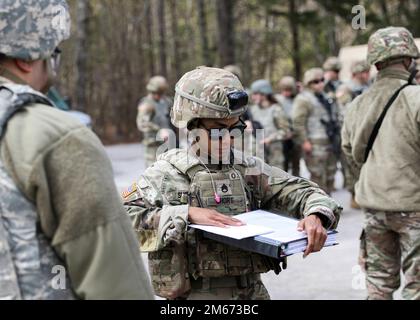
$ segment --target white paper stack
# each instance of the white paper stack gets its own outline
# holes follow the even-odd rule
[[[263,226],[269,226],[276,231],[261,235],[255,236],[254,240],[273,245],[279,246],[283,256],[286,256],[305,251],[308,244],[307,233],[297,231],[298,220],[261,210],[257,210],[255,211],[235,216],[238,219],[247,223],[257,223]],[[329,231],[324,247],[335,245],[337,244],[337,231]]]
[[[243,226],[223,228],[209,226],[193,225],[189,226],[204,231],[204,235],[214,240],[218,241],[244,249],[275,257],[282,257],[305,251],[308,243],[307,233],[297,231],[298,224],[298,220],[262,210],[258,210],[234,216],[247,224]],[[330,246],[338,244],[336,231],[329,231],[324,247]]]

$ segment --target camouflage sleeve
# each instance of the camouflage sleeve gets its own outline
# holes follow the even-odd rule
[[[268,165],[259,160],[257,163],[261,172],[259,185],[261,197],[261,208],[267,210],[284,211],[294,217],[300,219],[316,213],[320,216],[326,229],[333,229],[337,226],[342,207],[330,197],[314,183],[303,178],[292,176],[285,172],[277,168]]]
[[[153,115],[155,110],[154,106],[149,103],[144,102],[139,104],[138,108],[138,112],[136,121],[137,125],[139,131],[146,133],[154,131],[158,131],[160,128],[158,125],[152,122]]]
[[[353,149],[352,150],[351,137],[351,133],[349,120],[351,116],[350,112],[349,111],[344,119],[344,120],[341,132],[341,148],[351,173],[356,179],[357,180],[360,174],[361,166],[358,165],[354,159],[352,155]]]
[[[291,134],[291,128],[286,114],[281,106],[279,106],[275,109],[274,114],[274,122],[277,128],[278,129],[276,133],[271,136],[272,140],[277,141],[281,141],[287,139]]]
[[[188,222],[188,181],[178,171],[165,161],[158,161],[151,167],[146,170],[145,174],[140,177],[139,181],[123,192],[122,196],[127,212],[131,219],[134,228],[137,234],[141,251],[146,252],[155,251],[164,247],[172,241],[179,242],[184,241]]]
[[[308,102],[304,99],[298,96],[295,100],[293,105],[292,118],[294,131],[295,135],[295,139],[299,145],[303,143],[303,142],[307,140],[307,122],[310,112],[310,106]]]

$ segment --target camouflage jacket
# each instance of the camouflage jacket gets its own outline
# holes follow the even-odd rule
[[[62,267],[66,276],[61,283],[68,290],[72,290],[78,298],[91,299],[153,299],[152,291],[140,257],[136,249],[136,240],[114,184],[111,164],[98,138],[87,128],[64,112],[43,103],[36,102],[27,105],[10,119],[0,145],[1,205],[0,224],[0,296],[9,289],[4,286],[2,280],[10,281],[12,275],[22,288],[12,298],[37,299],[51,299],[63,297],[50,285],[57,271],[50,266]],[[12,83],[7,79],[0,76],[0,86],[7,86],[8,90],[0,90],[0,107],[4,108],[16,93],[28,93],[29,87]],[[15,276],[3,267],[8,255],[15,263]],[[8,238],[9,247],[2,240]]]
[[[160,129],[166,129],[171,128],[170,117],[169,117],[171,105],[171,101],[166,97],[162,97],[160,101],[153,100],[150,96],[145,96],[140,102],[138,106],[137,122],[137,126],[139,130],[143,133],[144,137],[144,143],[149,144],[155,143],[157,134]]]
[[[274,104],[267,108],[262,108],[258,105],[254,105],[250,107],[250,112],[252,116],[252,120],[259,122],[262,126],[264,130],[264,138],[269,138],[273,141],[281,141],[286,139],[286,137],[290,136],[291,130],[288,120],[288,118],[282,106],[278,104]]]
[[[296,139],[300,145],[307,140],[312,142],[317,141],[324,141],[329,144],[326,126],[321,122],[333,120],[338,124],[339,118],[338,109],[335,103],[332,104],[331,117],[329,115],[327,111],[312,91],[309,90],[305,90],[299,94],[294,101],[293,110],[293,126]]]
[[[165,250],[174,244],[181,246],[188,242],[187,248],[199,253],[199,257],[188,254],[188,264],[195,263],[195,268],[185,271],[194,276],[204,274],[200,268],[206,268],[204,275],[217,277],[231,274],[236,275],[232,269],[216,273],[218,262],[213,261],[221,259],[213,254],[219,247],[215,241],[207,240],[207,248],[199,250],[199,242],[203,240],[193,238],[188,228],[188,211],[190,206],[198,206],[212,208],[226,214],[242,213],[250,209],[263,208],[274,212],[285,211],[292,216],[300,218],[316,213],[322,216],[326,228],[335,228],[338,222],[341,207],[314,184],[308,180],[291,176],[279,169],[269,166],[258,159],[251,157],[242,164],[227,165],[208,165],[214,178],[211,182],[206,175],[206,171],[197,158],[185,150],[175,149],[160,156],[159,160],[146,171],[123,195],[127,211],[132,218],[134,227],[138,235],[141,250],[149,253],[149,264],[153,278],[160,278],[168,272],[168,268],[160,261],[158,270],[150,261],[156,259],[155,251],[159,259],[163,259]],[[213,193],[212,182],[217,190],[227,189],[233,191],[221,197],[221,204],[217,205],[212,197]],[[257,262],[262,260],[255,256],[246,266],[247,272],[266,272],[271,269],[256,268]],[[221,248],[222,252],[229,252],[233,255],[240,256],[237,260],[246,261],[244,252],[236,252],[231,248]],[[240,189],[238,180],[245,185],[245,190],[239,191],[235,197],[235,188]],[[243,270],[244,266],[238,262],[236,270]],[[174,263],[175,259],[171,258],[169,263]],[[216,270],[208,271],[209,266]],[[251,269],[249,264],[253,264],[255,268]],[[224,171],[229,174],[223,177]],[[246,193],[246,200],[242,197]],[[229,206],[232,210],[227,210]]]
[[[365,208],[387,211],[420,211],[420,205],[420,153],[420,142],[418,138],[420,133],[420,87],[412,85],[407,87],[401,92],[388,111],[385,117],[367,161],[363,164],[365,150],[372,130],[384,107],[396,90],[406,83],[409,77],[409,72],[388,68],[379,72],[375,83],[366,91],[351,103],[346,114],[342,131],[342,149],[354,173],[359,179],[356,185],[356,201]]]

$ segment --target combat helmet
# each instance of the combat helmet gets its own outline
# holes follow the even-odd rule
[[[150,79],[146,87],[147,91],[154,93],[164,93],[168,88],[169,87],[166,79],[162,76],[155,76],[151,78]]]
[[[297,87],[296,82],[294,78],[290,76],[284,76],[279,82],[279,88],[281,91],[284,90],[290,90],[295,94],[297,91]]]
[[[251,91],[253,94],[256,93],[260,93],[265,95],[269,95],[273,94],[273,90],[271,85],[269,81],[264,79],[260,79],[255,81],[251,84]]]
[[[185,74],[178,82],[175,87],[175,91],[174,104],[171,110],[171,120],[174,126],[181,128],[186,128],[191,129],[193,120],[202,118],[223,119],[240,116],[246,111],[248,101],[248,97],[240,81],[235,75],[228,71],[223,69],[206,67],[200,67]]]
[[[367,71],[369,71],[371,67],[365,60],[359,60],[361,61],[356,61],[352,63],[350,70],[352,74],[356,74],[361,73]]]
[[[0,53],[8,57],[31,61],[48,59],[53,54],[60,42],[69,38],[70,34],[70,17],[67,4],[64,0],[2,0],[0,11],[0,32],[1,36],[0,47]]]
[[[308,86],[312,81],[323,78],[324,73],[322,68],[312,68],[310,69],[308,69],[304,74],[303,82],[305,86]]]
[[[342,64],[339,59],[340,58],[336,57],[332,56],[332,57],[327,58],[323,65],[323,69],[326,71],[335,71],[339,72],[342,68]]]
[[[239,66],[235,65],[228,65],[224,67],[224,69],[232,73],[240,79],[242,79],[242,71]]]
[[[412,35],[406,28],[400,27],[389,27],[380,29],[370,36],[368,44],[368,49],[367,60],[369,64],[374,65],[378,63],[383,62],[392,58],[405,57],[410,57],[415,59],[419,57],[419,51],[415,43]]]

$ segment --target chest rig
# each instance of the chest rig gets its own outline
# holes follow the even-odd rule
[[[74,297],[67,274],[65,274],[65,288],[54,289],[52,283],[55,274],[53,270],[58,266],[63,266],[63,264],[55,253],[48,240],[40,230],[38,214],[34,205],[26,199],[6,170],[0,158],[0,295],[0,299],[73,299]],[[8,120],[15,114],[31,103],[40,103],[51,105],[48,99],[26,86],[8,84],[0,87],[0,138],[3,136]]]
[[[256,207],[252,200],[251,191],[245,181],[244,177],[245,167],[236,165],[223,165],[218,168],[211,166],[207,168],[202,165],[198,165],[187,171],[191,183],[190,188],[190,205],[196,207],[211,208],[223,214],[231,216],[249,211]],[[202,232],[194,229],[190,229],[187,234],[187,239],[186,243],[188,258],[188,268],[189,272],[194,278],[203,277],[213,277],[236,276],[258,273],[263,273],[267,272],[271,269],[266,257],[258,254],[246,251],[227,245],[203,237]]]

